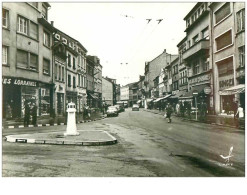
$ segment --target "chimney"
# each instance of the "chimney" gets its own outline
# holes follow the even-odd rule
[[[166,53],[166,49],[164,49],[163,53]]]
[[[51,25],[54,26],[54,21],[51,21]]]

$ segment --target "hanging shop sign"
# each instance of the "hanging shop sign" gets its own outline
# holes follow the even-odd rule
[[[8,85],[13,85],[26,86],[37,87],[38,85],[39,84],[35,81],[33,81],[25,79],[9,78],[7,78],[3,77],[2,82],[3,84]]]
[[[198,91],[196,90],[195,89],[192,93],[194,97],[198,95]]]
[[[211,87],[205,87],[204,90],[205,95],[206,94],[210,94],[211,92]]]

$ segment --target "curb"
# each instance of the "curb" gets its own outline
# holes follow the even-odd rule
[[[175,117],[180,118],[182,119],[180,120],[187,121],[198,123],[202,123],[212,125],[221,126],[231,128],[237,128],[234,126],[221,124],[215,123],[211,123],[198,121],[196,120],[183,118],[175,116]],[[163,116],[164,115],[160,113],[156,113],[151,111],[144,110],[144,111],[149,112],[154,114],[158,114]],[[243,128],[242,130],[244,130]]]
[[[59,140],[47,140],[41,139],[23,138],[15,138],[10,135],[9,136],[5,136],[5,141],[7,141],[13,143],[23,143],[40,144],[58,145],[68,145],[85,146],[95,146],[108,145],[112,145],[117,143],[117,139],[113,136],[107,132],[105,131],[102,132],[106,133],[110,138],[111,136],[112,140],[102,141],[75,141],[63,140],[65,141]]]
[[[20,128],[24,128],[24,127],[26,128],[35,127],[39,127],[46,126],[44,127],[53,126],[66,125],[66,123],[58,123],[60,124],[55,123],[53,124],[41,124],[33,125],[29,125],[26,127],[24,125],[6,126],[1,128],[4,129],[11,129],[18,128],[16,129]],[[107,117],[100,117],[102,118],[97,118],[92,120],[78,121],[76,124],[82,123],[91,122],[104,119]]]

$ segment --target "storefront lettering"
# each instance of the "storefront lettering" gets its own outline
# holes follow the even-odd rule
[[[219,85],[220,89],[231,86],[235,85],[234,84],[234,79],[232,78],[230,79],[219,81]]]
[[[14,84],[15,85],[16,85],[31,86],[36,87],[36,82],[23,80],[17,79],[15,79]]]
[[[2,81],[3,84],[11,84],[11,79],[4,78]]]
[[[210,79],[210,75],[208,74],[209,75],[205,75],[198,77],[190,79],[189,82],[190,84],[203,82],[204,81],[209,81]]]

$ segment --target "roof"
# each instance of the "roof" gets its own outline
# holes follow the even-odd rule
[[[180,45],[181,45],[187,40],[187,36],[183,38],[177,45],[178,48]]]
[[[184,20],[188,20],[187,19],[199,6],[204,2],[198,2],[191,10],[184,18]]]

